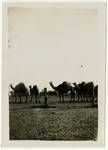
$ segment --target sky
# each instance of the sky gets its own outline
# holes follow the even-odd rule
[[[100,68],[101,56],[101,52],[98,51],[97,44],[98,44],[97,39],[97,11],[94,9],[82,9],[60,8],[21,8],[17,7],[13,8],[11,6],[8,10],[8,50],[7,54],[8,58],[7,62],[9,75],[8,76],[9,83],[15,85],[20,82],[24,82],[27,86],[31,84],[37,84],[40,90],[45,87],[51,89],[48,81],[53,81],[55,86],[65,81],[72,82],[92,81],[97,84],[98,84]]]

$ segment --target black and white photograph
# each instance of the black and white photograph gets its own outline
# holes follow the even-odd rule
[[[104,125],[104,111],[103,111],[105,103],[105,23],[106,3],[99,3],[95,4],[89,3],[63,3],[59,4],[55,3],[39,3],[30,4],[26,3],[20,4],[18,5],[8,5],[7,3],[6,12],[7,20],[3,20],[7,22],[7,26],[4,30],[6,38],[4,43],[5,47],[3,50],[3,89],[4,93],[3,104],[7,105],[8,113],[7,125],[8,139],[10,142],[15,141],[37,141],[52,141],[89,142],[97,143],[101,136],[104,142],[104,128],[100,128]],[[5,106],[3,111],[6,110]],[[4,101],[6,97],[7,101]],[[101,117],[102,119],[100,124]]]

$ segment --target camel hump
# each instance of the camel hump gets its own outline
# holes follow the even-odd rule
[[[71,86],[71,83],[70,83],[66,81],[65,82],[64,80],[63,85],[70,86]]]
[[[94,85],[92,81],[87,83],[86,82],[85,87],[91,88],[89,87],[94,87]]]
[[[23,89],[25,89],[25,84],[22,82],[18,84],[17,83],[16,88],[19,87]]]
[[[37,85],[34,85],[33,88],[34,89],[38,90],[38,89]]]

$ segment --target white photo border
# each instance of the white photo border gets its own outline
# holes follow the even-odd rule
[[[14,3],[3,3],[3,40],[2,45],[3,43],[2,50],[2,60],[3,58],[2,67],[2,105],[1,103],[2,109],[2,147],[53,147],[79,147],[104,147],[105,145],[105,103],[106,105],[105,96],[105,83],[106,81],[105,76],[106,68],[105,70],[106,64],[106,52],[105,48],[106,48],[105,44],[106,38],[106,3],[60,3],[30,3],[25,3],[27,2],[21,3],[16,2]],[[75,9],[77,8],[81,9],[97,9],[99,13],[99,37],[99,46],[103,51],[104,55],[103,62],[103,76],[100,80],[101,86],[103,88],[99,89],[99,123],[98,121],[99,129],[99,137],[98,141],[53,141],[28,141],[30,140],[22,141],[24,140],[17,141],[13,141],[9,140],[9,114],[8,95],[5,93],[8,93],[8,85],[6,68],[5,64],[6,59],[7,41],[8,27],[7,29],[8,23],[7,8],[10,7],[53,7],[51,6],[62,7],[67,7]],[[103,102],[104,100],[104,104]]]

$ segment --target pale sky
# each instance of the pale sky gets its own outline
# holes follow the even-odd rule
[[[101,52],[98,51],[97,46],[98,42],[97,41],[97,11],[95,10],[63,8],[21,8],[15,7],[17,8],[9,8],[8,13],[8,31],[9,46],[7,56],[8,54],[8,68],[9,76],[8,74],[9,81],[15,85],[20,82],[24,82],[27,86],[30,84],[37,84],[40,90],[45,87],[50,88],[49,81],[53,81],[56,86],[63,81],[74,82],[93,81],[98,85],[99,74],[100,70]],[[80,66],[83,65],[83,67]]]

